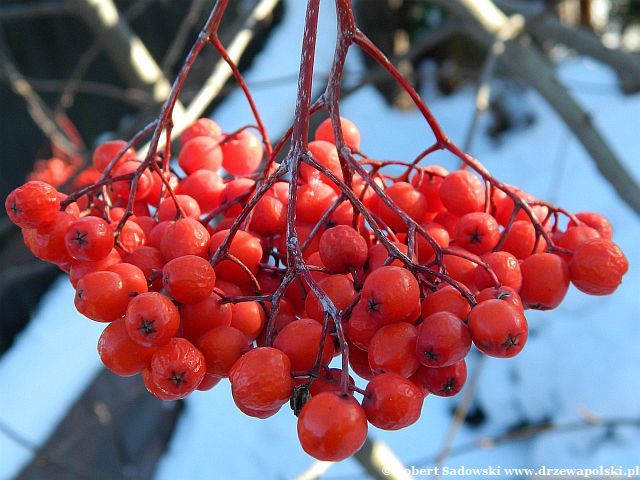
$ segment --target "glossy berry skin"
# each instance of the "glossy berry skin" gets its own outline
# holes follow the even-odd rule
[[[177,190],[177,194],[187,195],[195,200],[199,207],[201,212],[206,213],[210,212],[219,207],[221,195],[225,187],[222,179],[218,173],[208,170],[197,170],[180,181]]]
[[[360,377],[366,380],[370,380],[374,375],[369,365],[368,358],[368,352],[357,347],[351,343],[349,343],[349,364],[352,371]]]
[[[421,224],[423,228],[440,247],[448,247],[450,240],[450,236],[446,229],[442,226],[436,223]],[[427,263],[435,254],[433,247],[425,237],[417,233],[415,241],[418,255],[419,262],[423,264]]]
[[[244,130],[226,139],[221,145],[223,156],[223,167],[233,176],[248,175],[256,171],[260,165],[263,155],[263,149],[261,141],[253,134],[246,130]]]
[[[260,235],[267,236],[274,236],[284,233],[286,226],[286,210],[285,206],[280,200],[273,196],[266,195],[258,201],[253,212],[251,220],[250,229]]]
[[[198,386],[196,390],[202,391],[206,391],[210,390],[216,386],[221,380],[221,378],[216,376],[211,375],[205,372],[205,376]]]
[[[9,218],[12,222],[22,228],[36,228],[52,221],[59,209],[58,193],[55,188],[45,182],[37,181],[30,181],[13,190],[8,196],[5,201],[5,208]]]
[[[337,195],[333,188],[318,179],[314,178],[308,183],[301,185],[298,189],[298,197],[296,205],[296,215],[299,220],[306,223],[313,224],[317,223],[325,212],[330,208],[336,199]]]
[[[474,255],[469,252],[458,247],[452,246],[447,249],[452,253],[443,255],[443,261],[446,268],[447,272],[451,278],[463,284],[472,292],[476,290],[475,277],[477,263],[466,258],[464,258]]]
[[[228,326],[219,326],[209,330],[201,336],[197,343],[197,346],[204,356],[206,364],[207,373],[219,377],[228,377],[230,369],[237,360],[245,353],[251,349],[249,339],[238,329]]]
[[[349,457],[359,450],[365,441],[368,431],[366,414],[358,402],[350,395],[343,395],[332,392],[323,392],[311,398],[303,407],[297,420],[297,432],[300,443],[305,452],[318,460],[327,461],[340,461]]]
[[[153,187],[153,178],[150,171],[146,170],[139,176],[135,196],[135,200],[143,200],[150,194]],[[132,181],[130,178],[113,182],[110,186],[109,190],[117,197],[125,200],[129,198]],[[135,160],[130,160],[121,163],[114,169],[113,178],[135,173],[141,164]]]
[[[334,144],[323,140],[318,140],[309,142],[308,147],[310,153],[317,162],[325,167],[341,180],[343,179],[343,175],[337,150]],[[319,179],[323,182],[333,187],[335,186],[331,180],[326,175],[321,173],[312,166],[303,162],[300,166],[300,177],[308,183],[314,177]]]
[[[416,344],[416,351],[417,357],[421,364],[430,367],[444,367],[456,363],[464,358],[470,350],[471,344],[471,335],[466,324],[456,316],[448,312],[440,312],[428,316],[418,327],[418,336]]]
[[[208,298],[211,294],[215,285],[216,276],[213,268],[208,261],[200,257],[193,255],[187,255],[173,259],[164,265],[163,272],[163,283],[166,294],[181,303],[190,304],[201,302]]]
[[[569,265],[571,282],[581,291],[593,295],[607,295],[613,293],[621,283],[623,275],[628,271],[628,262],[624,254],[616,244],[606,239],[592,239],[581,244],[574,253]]]
[[[340,123],[343,136],[346,145],[353,150],[356,150],[360,147],[361,137],[359,130],[353,122],[343,117],[340,117]],[[323,140],[334,144],[336,143],[332,125],[330,119],[325,119],[318,127],[315,132],[315,140]]]
[[[474,212],[466,214],[460,218],[460,222],[456,226],[454,238],[457,245],[477,255],[481,255],[490,251],[496,246],[500,238],[499,226],[496,220],[490,214],[479,212]]]
[[[449,174],[448,170],[441,166],[437,165],[429,165],[424,168],[422,174],[419,173],[413,176],[412,183],[416,189],[425,195],[427,202],[428,212],[438,212],[444,209],[444,207],[440,198],[440,187],[444,179]]]
[[[119,376],[131,376],[141,372],[145,368],[149,366],[156,348],[151,348],[143,347],[132,341],[127,332],[124,318],[119,318],[108,325],[99,338],[97,347],[99,356],[107,369]]]
[[[95,261],[103,258],[107,256],[113,247],[114,237],[113,230],[110,225],[101,218],[89,216],[78,219],[70,226],[64,238],[67,250],[71,256],[77,260]]]
[[[217,140],[208,136],[199,136],[193,138],[185,143],[181,149],[178,158],[178,164],[187,175],[191,174],[198,170],[203,169],[212,171],[216,171],[221,167],[223,160],[223,154],[221,149]]]
[[[278,349],[285,353],[291,362],[291,369],[294,371],[302,371],[311,370],[315,364],[318,350],[320,347],[322,327],[317,321],[307,318],[294,321],[285,326],[278,334],[273,343],[273,347]],[[327,334],[322,345],[321,365],[327,365],[333,357],[334,349],[333,342],[330,336]]]
[[[323,392],[331,392],[340,393],[340,382],[342,370],[335,368],[322,367],[320,371],[319,375],[313,382],[309,388],[309,392],[313,397]],[[354,387],[355,384],[355,380],[349,375],[349,384]],[[349,394],[353,395],[353,391],[349,391]]]
[[[372,425],[385,430],[396,430],[404,428],[416,422],[420,416],[424,398],[424,394],[419,387],[409,380],[394,373],[385,373],[375,377],[368,383],[362,404],[368,420]]]
[[[457,170],[446,176],[440,186],[440,199],[447,210],[452,214],[460,217],[468,213],[475,212],[479,212],[483,209],[485,201],[485,194],[484,187],[481,180],[468,170]]]
[[[500,287],[490,287],[480,290],[479,292],[475,297],[477,302],[480,303],[489,300],[497,299],[509,303],[524,313],[524,307],[521,299],[518,293],[512,288],[505,286]]]
[[[339,225],[325,231],[320,238],[319,249],[320,257],[325,267],[332,273],[340,273],[345,274],[358,269],[364,267],[368,257],[368,248],[365,240],[356,230],[349,226],[343,225]]]
[[[98,172],[102,173],[110,163],[119,153],[125,149],[127,142],[120,140],[112,140],[100,144],[94,151],[92,157],[92,162],[94,167]],[[133,148],[129,147],[123,154],[113,167],[117,166],[126,161],[135,160],[136,153]]]
[[[600,233],[595,229],[584,225],[582,226],[576,226],[568,228],[566,231],[559,236],[556,242],[557,246],[564,248],[573,252],[583,243],[594,238],[600,238]],[[570,261],[571,257],[570,255],[562,255],[565,260]]]
[[[460,392],[466,381],[467,375],[466,360],[462,360],[450,366],[439,368],[433,368],[422,366],[417,370],[415,374],[411,379],[431,393],[437,396],[446,397],[453,396]]]
[[[345,310],[353,301],[357,295],[352,280],[344,275],[333,275],[322,279],[318,282],[318,286],[330,299],[338,310]],[[305,309],[308,317],[313,319],[321,323],[324,321],[325,311],[320,302],[314,293],[310,291],[305,300]]]
[[[228,303],[224,304],[220,303],[221,297],[215,291],[203,301],[197,303],[181,305],[181,323],[183,334],[186,338],[194,343],[203,335],[212,329],[221,326],[230,326],[232,319],[232,305]]]
[[[397,182],[385,190],[385,192],[398,208],[404,212],[409,217],[417,222],[422,221],[427,210],[427,201],[423,194],[418,191],[410,184],[406,182]],[[378,205],[378,214],[382,221],[397,232],[407,232],[407,226],[400,216],[396,213],[380,199]]]
[[[372,338],[375,334],[383,325],[381,317],[377,315],[370,315],[367,309],[367,305],[361,301],[356,304],[351,313],[347,326],[346,335],[349,341],[362,350],[367,351]]]
[[[150,367],[152,383],[163,391],[168,393],[177,399],[184,398],[196,389],[203,379],[206,371],[204,355],[188,341],[182,338],[172,338],[168,343],[158,348],[152,357]]]
[[[502,358],[509,358],[518,354],[524,346],[528,337],[528,327],[527,322],[522,312],[507,302],[496,299],[485,301],[476,305],[470,313],[468,323],[473,341],[477,348],[487,355]]]
[[[57,264],[63,264],[73,261],[67,249],[65,239],[66,232],[76,219],[73,216],[63,211],[58,211],[50,224],[46,224],[38,229],[22,229],[23,238],[27,247],[37,258]]]
[[[385,245],[377,243],[369,247],[367,267],[367,271],[371,272],[376,270],[384,265],[388,257],[388,252]],[[407,245],[393,241],[391,243],[397,247],[399,251],[406,255],[408,254],[408,250]],[[402,267],[403,265],[401,261],[395,258],[388,266]]]
[[[148,284],[143,271],[138,267],[129,263],[120,263],[108,267],[107,270],[115,273],[119,275],[123,281],[124,287],[127,292],[129,297],[131,298],[148,291]]]
[[[262,332],[267,320],[267,318],[263,307],[257,302],[242,302],[232,306],[232,315],[231,326],[232,326],[240,330],[252,341],[256,340]]]
[[[370,273],[363,285],[361,301],[366,307],[369,315],[383,324],[387,324],[409,320],[419,303],[420,291],[417,280],[408,270],[393,266],[385,266]]]
[[[593,212],[580,212],[575,214],[576,218],[585,225],[595,229],[600,234],[601,238],[608,240],[612,240],[612,227],[607,218],[600,214]],[[567,227],[568,228],[575,226],[574,220],[570,220]]]
[[[183,218],[170,225],[166,230],[165,234],[161,241],[160,250],[166,261],[186,255],[193,255],[205,257],[210,236],[207,230],[201,223],[194,219],[188,218]]]
[[[433,292],[429,292],[423,301],[421,309],[422,318],[425,319],[431,315],[443,311],[452,313],[460,319],[465,320],[471,308],[468,302],[457,289],[450,285],[445,285]]]
[[[525,307],[534,309],[545,310],[556,308],[563,300],[569,287],[570,278],[568,264],[560,257],[550,253],[539,253],[530,256],[521,263],[522,285],[519,293]]]
[[[132,340],[138,344],[147,347],[164,345],[177,334],[180,323],[180,318],[178,310],[168,297],[156,292],[149,292],[134,297],[129,303],[125,316],[127,331]]]
[[[131,220],[126,221],[121,230],[118,240],[118,246],[115,247],[122,256],[125,256],[129,253],[144,245],[146,240],[144,232],[139,225]],[[116,225],[111,225],[116,229]]]
[[[517,292],[520,288],[522,283],[522,277],[520,265],[515,256],[507,252],[498,251],[483,255],[482,260],[488,264],[495,274],[501,285],[510,287]],[[475,283],[477,288],[480,289],[496,286],[490,275],[483,266],[478,265],[475,272]]]
[[[76,294],[74,299],[74,303],[79,312],[91,319],[96,321],[107,322],[115,320],[123,315],[127,307],[130,298],[121,277],[117,273],[102,271],[89,273],[80,279],[76,287]]]
[[[71,266],[69,272],[69,277],[73,286],[76,287],[79,280],[89,273],[105,270],[110,266],[121,262],[121,256],[114,247],[108,256],[100,260],[91,262],[75,260],[71,262]]]
[[[369,344],[368,354],[369,364],[373,373],[377,375],[384,373],[394,373],[406,378],[410,378],[420,366],[416,354],[417,328],[410,324],[405,322],[398,323],[387,325],[379,329],[372,338]]]
[[[148,246],[144,246],[137,249],[124,257],[123,262],[134,265],[141,269],[144,275],[147,280],[151,279],[155,272],[161,271],[165,263],[164,258],[158,249]],[[156,275],[156,278],[149,284],[149,290],[159,291],[162,287],[162,275]]]
[[[202,136],[207,136],[216,139],[221,139],[222,135],[222,131],[219,125],[214,120],[207,118],[199,118],[187,127],[180,136],[180,144],[184,145],[189,141],[194,138]]]
[[[507,234],[504,242],[502,245],[501,250],[511,253],[518,259],[522,260],[532,255],[536,238],[534,225],[530,221],[526,220],[518,220],[513,223]]]
[[[252,273],[256,274],[263,252],[262,247],[259,240],[253,235],[240,229],[236,233],[230,244],[228,252],[246,266]],[[246,284],[250,282],[250,277],[241,266],[230,260],[223,260],[214,266],[214,268],[218,277],[238,284]],[[211,258],[229,234],[229,230],[223,230],[213,234],[207,248]]]
[[[199,205],[195,198],[185,194],[177,194],[175,200],[171,197],[164,198],[160,203],[157,213],[159,222],[168,221],[173,221],[177,219],[177,214],[176,201],[181,208],[184,215],[188,218],[198,219],[202,213]]]
[[[232,366],[229,375],[233,397],[236,404],[251,410],[265,412],[276,410],[288,401],[293,389],[293,383],[291,377],[291,364],[289,358],[280,350],[269,347],[259,347],[248,352],[241,356]]]

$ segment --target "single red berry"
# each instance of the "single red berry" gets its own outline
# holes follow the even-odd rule
[[[8,196],[5,202],[5,206],[9,219],[15,224],[22,228],[37,228],[54,220],[56,214],[60,207],[59,202],[58,193],[56,189],[47,183],[39,181],[30,181],[13,190]]]
[[[416,422],[420,417],[424,396],[420,388],[408,379],[394,373],[384,373],[375,377],[368,383],[362,405],[368,420],[372,425],[385,430],[396,430],[404,428]]]
[[[424,168],[412,178],[412,183],[418,191],[420,191],[427,198],[427,212],[439,212],[443,210],[444,206],[440,198],[440,187],[445,177],[449,174],[448,170],[441,166],[437,165],[429,165]]]
[[[172,338],[167,344],[158,348],[152,357],[150,367],[152,383],[163,391],[173,395],[177,399],[184,398],[196,389],[204,378],[206,369],[204,355],[188,341],[182,338]]]
[[[190,218],[183,218],[173,223],[167,228],[164,236],[161,241],[160,250],[164,258],[168,261],[186,255],[193,255],[205,257],[210,236],[207,230],[201,223],[194,219]]]
[[[125,149],[127,142],[120,140],[113,140],[102,143],[94,150],[92,158],[93,167],[99,172],[102,173],[111,162],[122,152],[123,152],[119,160],[115,163],[114,168],[127,161],[135,160],[136,156],[135,150],[131,147]]]
[[[374,375],[369,365],[368,358],[368,352],[357,347],[349,342],[348,348],[349,350],[349,364],[354,373],[366,380],[370,380]]]
[[[343,181],[343,175],[337,150],[334,144],[323,140],[309,141],[308,148],[314,159],[333,173],[337,177]],[[315,177],[334,188],[335,184],[324,174],[322,174],[312,166],[306,163],[301,163],[300,168],[300,175],[303,180],[308,182]]]
[[[296,215],[299,220],[306,223],[313,224],[317,223],[325,212],[330,208],[337,198],[337,195],[333,188],[316,178],[312,178],[310,182],[302,185],[298,189],[298,193],[296,205]]]
[[[225,139],[221,146],[223,157],[223,167],[233,176],[248,175],[255,172],[259,168],[263,155],[263,149],[261,141],[253,134],[247,130],[244,130],[232,136]]]
[[[468,170],[456,170],[445,177],[440,187],[440,197],[443,204],[448,211],[457,216],[462,216],[468,213],[482,211],[485,201],[485,194],[484,187],[481,180],[475,175]]]
[[[522,282],[522,277],[520,265],[516,257],[507,252],[501,251],[486,254],[482,256],[482,260],[487,263],[497,278],[500,284],[510,287],[517,291],[520,289]],[[494,280],[486,269],[482,265],[478,265],[475,272],[475,283],[478,289],[496,286]]]
[[[624,254],[616,244],[606,239],[592,239],[581,244],[574,253],[569,265],[571,282],[581,291],[593,295],[607,295],[613,293],[621,283],[623,275],[628,271],[628,262]]]
[[[133,264],[129,263],[120,263],[108,267],[107,271],[113,272],[119,275],[123,281],[124,287],[130,297],[134,297],[142,293],[146,293],[148,290],[148,284],[144,273],[140,268]]]
[[[526,319],[521,311],[507,302],[496,299],[482,302],[476,305],[470,313],[468,323],[473,341],[477,348],[487,355],[502,358],[509,358],[518,354],[525,345],[528,335],[528,327]]]
[[[360,146],[361,136],[357,126],[351,121],[343,117],[340,117],[340,124],[345,143],[350,148],[353,150],[357,150]],[[323,140],[334,144],[336,143],[331,119],[328,118],[319,125],[315,132],[315,140]]]
[[[103,271],[89,273],[81,278],[77,283],[74,303],[79,312],[91,319],[96,321],[107,322],[115,320],[124,314],[130,299],[128,292],[125,288],[122,278],[117,273]]]
[[[132,340],[138,344],[147,347],[164,345],[177,334],[180,324],[180,318],[178,310],[168,297],[156,292],[148,292],[134,297],[129,303],[125,316],[127,331]]]
[[[177,188],[177,193],[183,195],[187,195],[196,201],[202,213],[207,213],[212,211],[219,207],[221,195],[225,187],[222,179],[218,173],[208,170],[197,170],[180,181],[180,183]]]
[[[482,290],[475,296],[477,302],[480,303],[488,300],[497,299],[509,303],[524,313],[524,307],[521,299],[518,293],[510,287],[504,285],[500,287],[489,287]]]
[[[409,217],[418,223],[422,221],[427,210],[427,201],[424,195],[418,191],[410,184],[406,182],[397,182],[385,190],[385,192],[397,207]],[[383,222],[397,232],[407,232],[407,225],[397,213],[381,200],[379,200],[378,207],[378,215]]]
[[[152,357],[156,350],[156,347],[149,348],[141,346],[131,340],[127,332],[124,318],[119,318],[109,324],[100,336],[97,347],[99,356],[107,369],[119,376],[131,376],[141,372],[145,368],[149,367]]]
[[[380,243],[376,243],[369,248],[368,256],[367,269],[368,273],[374,271],[385,265],[389,256],[386,246]],[[397,247],[403,254],[408,255],[408,246],[399,242],[392,241],[391,243]],[[388,263],[389,266],[402,267],[403,263],[399,259],[395,259]]]
[[[347,326],[346,335],[349,341],[362,350],[367,351],[369,347],[371,340],[377,331],[384,325],[379,316],[369,314],[366,303],[361,301],[356,304],[351,313]]]
[[[327,333],[321,347],[322,331],[322,327],[317,321],[307,318],[302,318],[287,325],[278,333],[273,343],[273,347],[283,351],[291,361],[291,368],[295,371],[304,371],[311,370],[315,365],[319,349],[323,348],[320,359],[321,365],[327,365],[333,357],[334,350],[333,341]]]
[[[331,392],[340,393],[340,382],[342,374],[342,370],[335,368],[322,367],[318,376],[309,387],[309,392],[313,397],[323,392]],[[355,386],[355,381],[349,374],[349,383],[351,386]],[[348,392],[353,395],[352,391]]]
[[[418,369],[419,363],[416,354],[417,329],[412,325],[405,322],[398,323],[387,325],[379,329],[372,338],[369,345],[368,354],[369,363],[372,371],[376,375],[384,373],[394,373],[402,376],[408,378]]]
[[[422,366],[417,370],[415,374],[411,379],[431,393],[438,396],[445,397],[453,396],[460,392],[466,381],[467,375],[466,360],[462,360],[454,364],[446,367],[437,368],[433,368]]]
[[[339,225],[325,231],[320,238],[319,249],[320,258],[327,269],[333,273],[340,273],[345,274],[364,267],[368,257],[368,248],[365,240],[356,230],[349,226],[343,225]]]
[[[162,271],[165,261],[159,250],[155,248],[147,246],[143,246],[135,250],[123,258],[123,262],[129,264],[136,266],[142,270],[147,281],[150,290],[157,291],[162,290],[162,275],[159,274]]]
[[[522,220],[514,222],[508,231],[504,242],[501,248],[501,250],[511,253],[518,259],[523,260],[533,254],[536,237],[535,229],[533,225],[530,221]]]
[[[208,261],[200,257],[193,255],[186,255],[174,259],[165,264],[163,271],[163,281],[165,292],[175,300],[181,303],[190,304],[201,302],[209,297],[213,291],[215,284],[216,276],[213,268]]]
[[[181,149],[178,158],[178,164],[187,175],[191,174],[198,170],[203,169],[213,171],[217,171],[221,167],[223,160],[223,153],[218,140],[207,136],[199,136],[193,138],[185,143]]]
[[[494,217],[489,214],[480,212],[472,212],[461,217],[460,221],[456,227],[454,237],[456,245],[478,255],[481,255],[490,251],[497,245],[500,238],[499,226]]]
[[[581,212],[575,214],[575,217],[586,225],[598,231],[601,237],[607,240],[611,240],[612,236],[612,227],[607,218],[600,214],[592,212]],[[577,225],[571,220],[566,228],[570,228]]]
[[[352,280],[348,277],[344,275],[333,275],[322,279],[318,282],[318,286],[329,298],[338,310],[345,310],[353,301],[357,295]],[[325,310],[315,294],[311,290],[305,300],[305,309],[308,317],[313,319],[320,323],[324,322]]]
[[[452,313],[446,312],[440,312],[428,316],[418,327],[418,335],[416,345],[416,352],[418,360],[424,365],[430,367],[444,367],[456,363],[464,358],[470,350],[471,344],[471,336],[467,325]]]
[[[327,461],[341,461],[351,456],[361,448],[367,436],[367,417],[362,407],[352,396],[331,392],[323,392],[311,398],[303,407],[298,418],[297,431],[300,443],[305,452],[318,460]]]
[[[291,377],[291,364],[289,358],[280,350],[269,347],[260,347],[249,351],[240,357],[232,366],[229,375],[233,397],[236,404],[245,408],[264,412],[276,410],[288,401],[293,389],[293,383]]]
[[[220,199],[221,206],[224,205],[230,205],[222,213],[223,216],[235,219],[241,212],[244,205],[251,194],[255,187],[255,181],[248,178],[236,178],[227,183],[221,194]]]
[[[135,196],[135,200],[143,200],[150,194],[154,183],[152,175],[148,170],[144,170],[142,173],[138,174],[137,171],[141,163],[135,160],[129,160],[118,164],[113,173],[114,178],[127,175],[139,175]],[[132,179],[124,179],[113,182],[110,186],[110,191],[119,198],[125,200],[129,198],[132,184]]]
[[[249,301],[251,302],[243,302],[232,305],[232,313],[231,326],[241,330],[252,342],[259,337],[266,323],[267,318],[263,307],[257,302]]]
[[[249,339],[238,329],[228,326],[219,326],[209,330],[202,336],[196,344],[204,356],[206,364],[207,373],[219,377],[228,377],[230,369],[237,360],[245,353],[251,349]]]
[[[443,257],[443,262],[447,272],[452,279],[463,284],[472,292],[476,291],[475,279],[477,263],[466,258],[473,255],[471,253],[461,248],[452,246],[448,248],[449,253],[445,254]]]
[[[66,212],[58,211],[54,217],[52,222],[37,229],[23,229],[22,232],[25,244],[29,249],[37,258],[60,265],[71,262],[72,258],[66,247],[65,236],[67,231],[75,220],[74,217]]]
[[[146,239],[144,232],[138,224],[131,220],[127,220],[120,231],[116,248],[121,255],[124,256],[142,246],[144,246]],[[113,225],[114,229],[117,226]]]
[[[575,226],[569,227],[564,233],[559,233],[558,237],[554,239],[557,246],[573,252],[584,242],[595,238],[601,238],[599,233],[595,228],[584,225],[582,226]],[[571,255],[559,253],[568,263],[571,259]]]
[[[445,284],[433,292],[429,292],[422,303],[421,312],[422,318],[425,319],[431,315],[443,311],[452,313],[460,319],[465,320],[471,309],[469,302],[462,295],[457,289],[450,285]]]
[[[439,224],[435,223],[428,223],[420,225],[436,244],[443,248],[448,247],[450,240],[449,234],[445,228]],[[424,264],[431,260],[435,254],[432,244],[423,236],[419,233],[416,233],[416,238],[415,243],[419,262]]]
[[[383,324],[387,324],[410,320],[420,300],[420,290],[417,280],[408,270],[393,266],[386,266],[371,272],[364,282],[361,302],[365,305],[370,316],[377,319]]]
[[[179,194],[174,197],[176,198],[170,197],[164,198],[160,203],[157,213],[159,222],[177,220],[177,215],[176,200],[186,218],[198,219],[200,217],[201,213],[200,207],[197,201],[191,196],[184,194]]]
[[[544,310],[556,308],[563,300],[569,287],[570,277],[567,262],[557,255],[549,253],[539,253],[530,256],[521,263],[522,285],[519,293],[525,307],[535,309]]]
[[[180,144],[184,145],[189,141],[194,138],[202,136],[206,136],[218,140],[222,138],[222,131],[219,125],[214,120],[207,118],[199,118],[189,125],[180,136]]]
[[[251,218],[250,229],[260,235],[267,236],[274,236],[284,234],[286,226],[286,210],[285,206],[277,197],[266,195],[257,202]]]
[[[262,258],[263,251],[259,240],[253,235],[242,230],[238,230],[232,240],[228,249],[228,253],[234,257],[244,265],[248,270],[254,274],[257,272],[258,266]],[[224,279],[240,284],[246,284],[250,282],[250,277],[245,269],[232,260],[223,260],[213,266],[218,277]],[[229,234],[230,230],[222,230],[212,235],[208,245],[209,256],[213,257],[217,250]]]
[[[69,272],[69,279],[75,288],[79,280],[89,273],[93,272],[102,271],[106,269],[110,266],[121,262],[121,257],[117,250],[113,248],[107,257],[97,261],[84,261],[72,260]]]
[[[206,372],[203,379],[200,383],[197,388],[197,390],[202,391],[206,391],[210,390],[216,386],[221,380],[221,378],[216,376],[211,375]]]

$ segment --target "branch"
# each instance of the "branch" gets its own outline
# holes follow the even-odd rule
[[[615,70],[620,79],[622,91],[627,94],[636,93],[640,88],[640,56],[620,49],[609,48],[602,43],[601,39],[588,29],[580,26],[571,27],[562,23],[555,15],[547,14],[540,18],[537,22],[532,22],[527,25],[527,30],[540,41],[551,41],[563,44],[583,55],[589,56],[608,65]],[[515,0],[496,0],[496,3],[508,13],[519,13],[529,17],[537,14],[530,4]]]
[[[505,51],[500,60],[507,68],[520,77],[538,92],[560,116],[589,153],[603,176],[613,187],[619,195],[636,213],[640,213],[640,187],[607,143],[598,129],[594,126],[590,115],[583,110],[557,78],[553,68],[538,49],[532,45],[514,41],[505,43]],[[489,48],[496,34],[509,19],[491,0],[434,0],[432,1],[468,23],[468,33]]]
[[[171,86],[159,67],[142,41],[131,29],[125,18],[121,15],[112,0],[102,0],[100,3],[88,0],[64,0],[68,8],[87,24],[109,57],[113,65],[130,86],[150,92],[153,99],[158,104],[162,103],[169,93]],[[175,107],[176,113],[180,113],[184,108],[178,103]]]

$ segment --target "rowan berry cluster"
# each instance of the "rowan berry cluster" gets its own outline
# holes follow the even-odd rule
[[[351,121],[340,119],[345,143],[364,169],[347,179],[340,160],[330,119],[321,124],[308,146],[310,161],[301,164],[297,177],[276,176],[277,164],[268,162],[263,173],[264,143],[246,128],[226,135],[214,121],[202,117],[183,132],[174,170],[161,156],[148,165],[137,159],[135,150],[123,140],[103,143],[93,152],[93,167],[101,176],[94,183],[67,196],[43,181],[30,181],[13,191],[5,201],[8,217],[21,228],[26,246],[40,259],[54,263],[67,273],[76,290],[74,302],[79,312],[95,321],[108,323],[98,342],[98,354],[107,368],[120,376],[141,375],[149,392],[165,401],[184,398],[195,390],[207,390],[228,377],[236,406],[247,415],[268,418],[289,401],[298,418],[298,434],[303,449],[320,460],[342,460],[358,450],[366,437],[368,423],[389,431],[406,427],[418,420],[426,395],[451,396],[461,391],[466,379],[465,358],[473,346],[488,356],[507,358],[519,354],[528,339],[525,309],[553,309],[561,303],[571,283],[589,295],[611,294],[629,267],[622,251],[611,241],[612,227],[602,215],[586,212],[572,215],[513,187],[497,188],[466,168],[450,172],[438,165],[373,161],[360,152],[360,131]],[[368,383],[362,391],[349,375],[349,367]],[[307,276],[289,268],[294,261],[305,266]],[[328,366],[335,356],[342,356],[342,369]],[[389,167],[403,172],[391,177]],[[295,196],[295,210],[287,209]]]

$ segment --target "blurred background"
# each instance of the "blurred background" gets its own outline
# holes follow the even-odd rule
[[[615,240],[627,254],[631,269],[619,290],[610,298],[587,297],[572,289],[560,309],[528,314],[532,336],[523,354],[509,362],[470,356],[470,380],[456,399],[427,398],[420,422],[402,432],[371,431],[372,443],[384,444],[404,466],[598,467],[610,465],[633,469],[640,461],[640,325],[637,321],[640,248],[639,142],[640,82],[640,0],[354,0],[359,24],[419,90],[449,136],[483,162],[496,177],[573,211],[598,211],[612,220]],[[112,479],[297,478],[383,478],[371,463],[369,452],[337,465],[316,465],[297,445],[294,416],[285,409],[265,422],[245,417],[234,406],[226,383],[177,403],[160,402],[146,393],[138,378],[119,378],[102,369],[94,346],[102,327],[74,312],[72,286],[55,267],[36,260],[25,248],[19,231],[1,212],[0,231],[0,479]],[[214,2],[210,0],[0,0],[0,193],[2,198],[27,178],[42,178],[69,191],[96,144],[108,138],[128,138],[157,114],[171,83]],[[305,4],[302,0],[232,0],[219,34],[244,72],[273,140],[285,131],[292,120]],[[375,66],[353,49],[347,64],[341,111],[361,128],[364,152],[373,158],[409,160],[431,143],[430,133],[406,96]],[[249,108],[211,47],[200,56],[185,86],[176,115],[198,114],[215,118],[227,132],[251,122]],[[317,93],[326,83],[335,41],[334,2],[322,1],[315,76]],[[457,163],[444,153],[434,159],[452,169]]]

